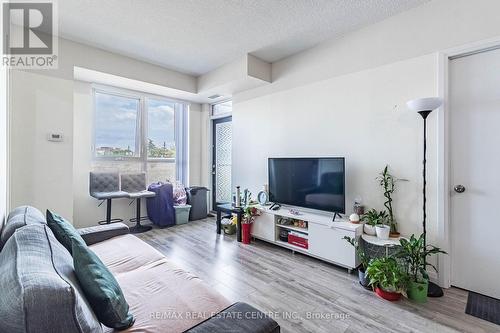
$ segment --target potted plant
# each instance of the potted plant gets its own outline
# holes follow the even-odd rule
[[[247,206],[243,208],[242,229],[242,242],[245,244],[250,244],[251,234],[251,224],[255,221],[255,217],[260,215],[260,214],[259,210],[255,207],[249,206]]]
[[[382,223],[376,225],[375,227],[377,238],[384,240],[385,240],[389,239],[390,233],[390,227],[391,226],[387,225],[387,220],[385,215],[385,217],[379,221]],[[386,214],[388,214],[384,212],[386,216]]]
[[[431,245],[425,245],[424,237],[423,233],[418,239],[413,235],[408,239],[400,239],[400,247],[395,256],[403,260],[408,278],[408,283],[407,294],[408,298],[422,304],[427,301],[428,285],[428,275],[426,269],[427,266],[431,266],[437,271],[435,267],[427,262],[426,258],[430,255],[441,253],[447,253],[436,247]]]
[[[356,253],[360,261],[360,265],[358,269],[358,273],[359,281],[360,284],[367,289],[369,289],[368,280],[368,278],[366,272],[369,262],[369,258],[365,253],[362,247],[361,247],[358,239],[352,238],[348,236],[344,236],[343,239],[344,239],[355,248]]]
[[[367,272],[369,279],[369,285],[373,287],[377,295],[382,298],[391,301],[398,301],[401,297],[401,293],[405,288],[407,279],[404,272],[394,257],[382,257],[380,258],[376,258],[371,260],[367,268]]]
[[[384,211],[380,211],[380,212],[374,209],[372,209],[365,213],[362,217],[362,221],[366,222],[365,223],[363,228],[365,233],[369,235],[375,236],[376,234],[375,226],[378,224],[384,224],[383,220],[386,219],[387,215]]]
[[[383,170],[377,178],[384,191],[384,196],[386,200],[384,203],[384,205],[388,213],[388,224],[390,227],[390,237],[394,237],[396,238],[400,236],[400,234],[397,230],[397,224],[394,215],[392,204],[393,198],[392,200],[392,195],[395,191],[396,187],[395,186],[396,182],[404,180],[395,177],[389,172],[387,164]]]

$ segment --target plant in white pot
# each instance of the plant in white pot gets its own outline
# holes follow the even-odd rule
[[[375,227],[377,238],[384,240],[390,239],[389,238],[391,228],[389,224],[389,220],[388,217],[387,212],[383,211],[383,215],[380,216],[379,223]]]
[[[383,211],[378,211],[374,209],[370,209],[367,213],[363,215],[362,219],[365,223],[363,228],[365,233],[373,236],[377,235],[376,229],[377,225],[383,225],[387,224],[388,218],[387,212]]]

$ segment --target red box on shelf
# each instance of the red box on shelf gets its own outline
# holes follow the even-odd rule
[[[308,239],[296,236],[292,234],[289,234],[288,237],[288,243],[305,249],[308,249]]]

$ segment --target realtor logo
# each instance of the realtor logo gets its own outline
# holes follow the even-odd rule
[[[11,1],[2,3],[2,11],[3,25],[2,23],[3,54],[2,65],[10,67],[30,69],[57,68],[57,56],[55,50],[57,50],[57,31],[55,12],[55,5],[52,1],[22,2],[16,2]]]

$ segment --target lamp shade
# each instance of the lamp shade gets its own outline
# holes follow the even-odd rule
[[[427,98],[420,98],[409,101],[407,103],[408,108],[417,112],[424,111],[432,111],[438,108],[442,105],[443,102],[441,98],[437,97],[429,97]]]

